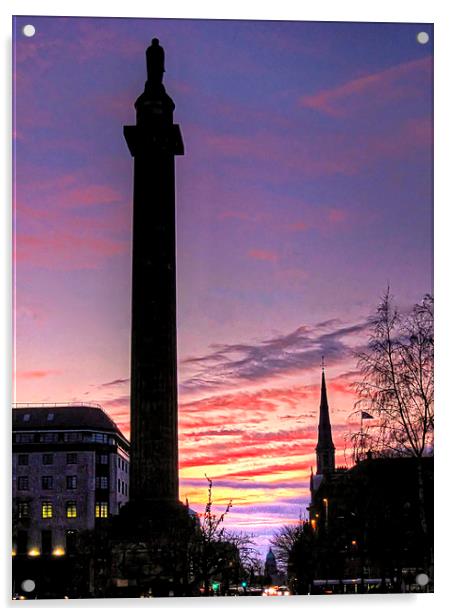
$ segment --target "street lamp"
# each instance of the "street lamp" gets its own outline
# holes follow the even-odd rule
[[[325,530],[328,531],[328,513],[329,515],[328,504],[329,506],[328,498],[323,498],[323,501],[322,501],[325,507]]]

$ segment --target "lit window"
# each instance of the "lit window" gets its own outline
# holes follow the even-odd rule
[[[30,516],[30,506],[28,502],[19,502],[18,505],[18,517],[22,519],[23,518],[29,518]]]
[[[48,413],[47,417],[47,421],[53,421],[54,419],[54,413]]]
[[[95,507],[95,517],[98,518],[107,518],[108,516],[108,502],[96,502]]]
[[[66,476],[66,488],[69,489],[76,489],[77,485],[77,476]]]
[[[53,516],[53,505],[51,501],[43,501],[41,510],[42,518],[45,519],[52,518]]]
[[[66,517],[69,518],[76,518],[77,516],[77,508],[76,501],[68,501],[66,504]]]
[[[19,454],[18,457],[18,465],[25,466],[29,464],[29,458],[28,454]]]
[[[28,476],[19,476],[17,479],[17,489],[20,490],[28,490],[29,488],[29,480]]]
[[[24,414],[23,419],[24,422],[28,422],[30,419],[31,415],[29,413],[25,413],[27,414]]]
[[[49,453],[45,454],[43,454],[42,459],[42,464],[45,465],[52,465],[53,463],[53,454]]]
[[[67,456],[66,463],[69,464],[76,464],[77,462],[77,453],[68,453]]]
[[[42,476],[41,481],[42,479],[42,489],[48,490],[53,488],[53,477],[51,476]]]

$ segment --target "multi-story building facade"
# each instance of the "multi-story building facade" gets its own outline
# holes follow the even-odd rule
[[[98,520],[117,514],[121,506],[129,500],[129,444],[116,425],[101,407],[93,405],[48,405],[44,406],[21,406],[13,409],[13,490],[13,555],[31,558],[42,556],[62,556],[75,548],[77,533],[94,528]]]

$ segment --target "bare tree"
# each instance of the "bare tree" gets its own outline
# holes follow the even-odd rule
[[[364,431],[362,420],[360,431],[351,436],[357,457],[365,450],[412,456],[420,458],[433,451],[434,406],[433,357],[434,342],[433,327],[433,298],[427,294],[420,303],[415,305],[409,314],[399,314],[387,289],[370,323],[371,331],[367,350],[357,354],[358,364],[362,377],[356,385],[358,400],[355,406],[361,416],[378,419],[378,425],[368,424]]]
[[[287,572],[288,564],[290,557],[295,545],[301,536],[303,526],[302,526],[301,521],[299,524],[287,525],[282,526],[273,536],[270,542],[272,548],[279,566]]]
[[[370,335],[366,350],[357,354],[358,366],[362,376],[356,387],[358,398],[355,407],[361,418],[361,430],[351,435],[356,459],[360,458],[364,451],[371,451],[380,455],[409,456],[417,459],[420,522],[425,539],[428,533],[425,505],[422,457],[433,454],[434,405],[434,363],[433,296],[427,295],[407,313],[403,314],[398,311],[388,288],[383,296],[375,314],[370,321]],[[374,420],[366,423],[367,428],[363,428],[363,418]]]
[[[210,579],[224,567],[225,556],[223,548],[226,542],[224,520],[225,516],[229,511],[232,506],[232,501],[229,501],[225,509],[221,515],[216,515],[212,509],[213,504],[212,491],[212,480],[206,476],[208,484],[208,495],[205,510],[201,517],[199,539],[195,548],[198,553],[197,557],[198,565],[204,588],[205,595],[208,595],[210,591]]]
[[[208,484],[208,492],[205,510],[201,517],[198,540],[195,544],[195,561],[200,573],[205,595],[210,594],[210,581],[212,577],[218,576],[222,581],[222,585],[226,586],[233,581],[238,584],[239,578],[250,580],[254,577],[255,573],[260,570],[260,563],[253,536],[246,533],[234,532],[227,529],[224,523],[225,517],[232,507],[232,500],[229,501],[224,511],[219,515],[213,512],[213,481],[206,476]]]

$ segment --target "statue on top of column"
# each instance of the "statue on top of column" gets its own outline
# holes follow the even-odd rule
[[[151,46],[146,49],[147,77],[148,83],[151,88],[157,87],[162,85],[163,75],[165,71],[164,64],[164,51],[159,43],[159,39],[153,38],[151,42]]]

